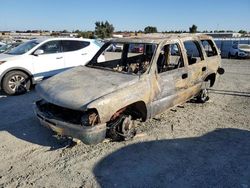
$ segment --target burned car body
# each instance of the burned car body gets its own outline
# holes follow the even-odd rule
[[[42,124],[50,128],[59,134],[80,139],[87,144],[94,144],[102,141],[107,136],[115,140],[126,139],[132,138],[135,134],[135,124],[136,120],[144,121],[170,108],[183,103],[195,97],[202,102],[207,101],[207,88],[213,86],[219,72],[221,75],[224,71],[220,66],[221,60],[219,52],[214,42],[211,37],[205,35],[185,34],[180,35],[167,35],[163,37],[150,36],[134,38],[127,38],[115,39],[107,42],[103,46],[86,66],[80,66],[57,75],[39,84],[36,89],[42,100],[36,102],[35,107],[35,113]],[[140,45],[142,50],[133,50],[134,45]],[[121,50],[116,50],[113,46],[122,46]],[[99,59],[100,55],[105,55],[105,61]]]

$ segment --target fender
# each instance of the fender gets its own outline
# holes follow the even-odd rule
[[[142,102],[146,105],[147,112],[149,112],[149,106],[146,104],[149,104],[150,96],[150,86],[145,79],[140,82],[125,88],[123,88],[118,91],[116,91],[100,98],[92,102],[87,105],[87,109],[96,109],[99,115],[101,123],[107,122],[110,120],[114,113],[123,108],[137,102]],[[147,114],[148,117],[148,113]]]

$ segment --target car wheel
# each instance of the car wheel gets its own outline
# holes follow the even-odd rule
[[[235,58],[239,59],[237,58],[239,58],[238,53],[238,51],[235,55]]]
[[[200,103],[204,103],[209,100],[208,91],[206,88],[204,89],[202,89],[197,97],[197,101]]]
[[[116,121],[109,124],[108,126],[107,137],[111,138],[111,140],[116,141],[120,141],[129,140],[133,138],[135,136],[136,132],[135,127],[136,121],[132,119],[131,115],[121,115]]]
[[[26,92],[30,89],[31,83],[30,77],[28,75],[21,71],[12,71],[10,72],[9,72],[4,76],[2,84],[2,87],[5,93],[9,95],[13,95],[22,94]]]

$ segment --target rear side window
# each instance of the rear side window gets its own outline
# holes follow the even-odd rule
[[[215,56],[219,54],[218,53],[215,47],[215,44],[210,40],[201,40],[203,47],[205,50],[207,57]]]
[[[185,47],[188,59],[188,64],[191,65],[199,62],[204,59],[201,51],[201,48],[198,42],[196,41],[185,41],[184,43],[184,47]]]
[[[76,41],[64,40],[62,41],[63,51],[66,52],[67,52],[79,50],[84,48],[90,45],[90,42],[84,41]]]

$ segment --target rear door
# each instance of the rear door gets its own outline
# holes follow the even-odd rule
[[[189,98],[193,97],[194,96],[199,92],[202,86],[203,81],[206,74],[207,69],[207,65],[199,41],[195,40],[188,40],[183,42],[184,47],[186,52],[185,55],[187,59],[188,65],[188,77],[189,81],[188,84],[188,88]]]
[[[84,65],[91,59],[93,55],[94,48],[92,52],[89,50],[90,42],[86,41],[68,40],[63,40],[62,43],[65,60],[65,67],[68,68],[80,65]]]
[[[61,41],[59,40],[52,40],[54,41],[49,41],[41,45],[38,49],[40,49],[44,51],[44,53],[40,55],[34,56],[36,55],[33,56],[34,68],[34,73],[35,71],[34,77],[37,79],[43,79],[43,78],[52,76],[64,70],[65,67],[64,62],[64,57],[62,51]]]
[[[205,51],[207,64],[207,74],[216,73],[220,64],[221,58],[218,52],[218,50],[215,44],[212,40],[208,39],[205,39],[201,40],[202,45]]]
[[[156,77],[157,81],[156,81],[160,91],[153,100],[152,105],[152,114],[153,116],[162,112],[171,107],[186,101],[187,97],[185,93],[188,85],[188,73],[186,65],[185,67],[182,51],[180,45],[178,41],[165,45],[162,49],[157,61],[157,71],[158,73]]]

